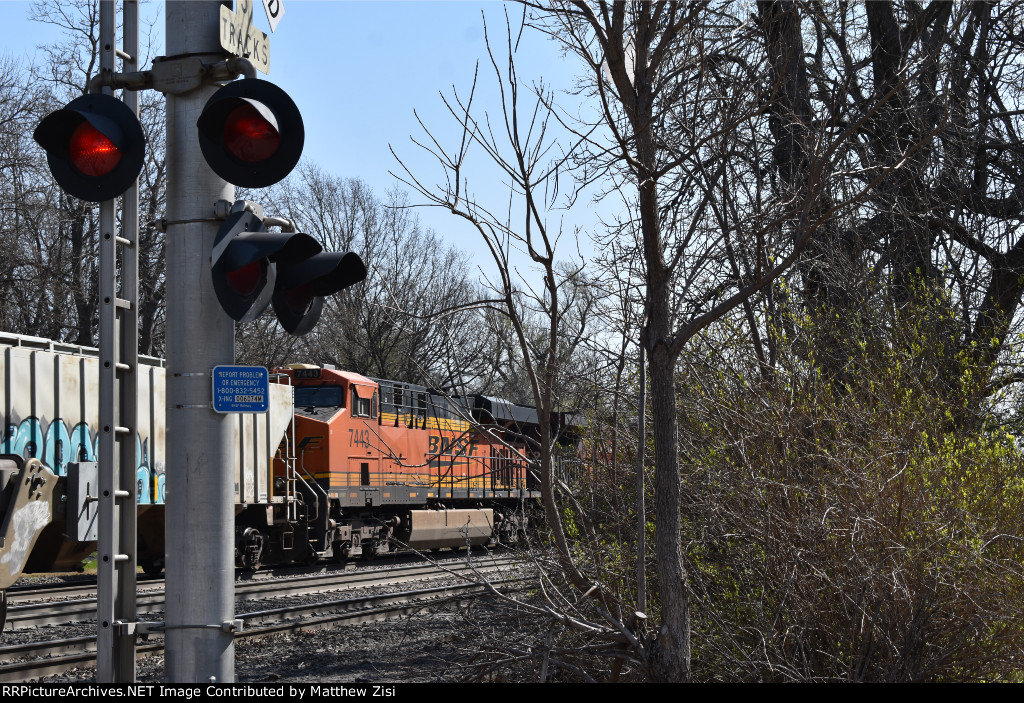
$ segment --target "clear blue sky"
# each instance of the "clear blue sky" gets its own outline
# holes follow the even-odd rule
[[[272,35],[260,1],[256,0],[255,24],[270,35],[270,80],[289,92],[302,112],[307,132],[304,156],[335,175],[363,178],[379,193],[397,183],[388,173],[399,169],[388,148],[389,144],[431,183],[442,175],[409,141],[410,134],[421,135],[413,110],[430,126],[455,137],[454,124],[438,96],[439,91],[450,93],[452,85],[468,91],[478,59],[488,88],[495,83],[487,61],[481,12],[485,12],[492,38],[504,36],[505,4],[470,0],[284,0],[285,15]],[[0,0],[0,47],[16,57],[31,59],[36,46],[54,40],[55,28],[27,20],[30,3],[20,0]],[[571,87],[574,66],[564,61],[551,41],[527,33],[517,58],[519,75],[528,81],[541,78],[557,87]],[[420,210],[423,221],[459,246],[471,251],[480,248],[475,236],[454,218],[436,210]],[[499,203],[508,196],[493,171],[481,170],[472,188]],[[163,2],[151,0],[143,4],[143,16],[157,17],[156,37],[163,38]],[[499,107],[491,91],[479,92],[475,103],[492,111]],[[587,202],[570,216],[575,224],[587,225]],[[510,5],[509,14],[515,19],[521,10]]]

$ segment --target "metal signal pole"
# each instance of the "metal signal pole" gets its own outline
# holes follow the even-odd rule
[[[114,199],[100,203],[100,290],[99,497],[97,588],[97,680],[106,683],[135,681],[136,636],[136,480],[138,304],[138,181],[124,191],[121,235],[117,235]],[[138,1],[127,0],[124,5],[124,48],[118,52],[114,0],[100,2],[100,73],[109,75],[116,71],[116,55],[122,56],[125,72],[138,70]],[[134,91],[125,91],[124,102],[137,115],[139,98]],[[102,92],[112,96],[113,90],[106,86]]]
[[[196,126],[201,110],[217,86],[206,85],[187,92],[167,95],[167,211],[166,215],[167,325],[167,374],[166,623],[166,677],[173,682],[234,682],[233,587],[234,580],[232,415],[216,414],[211,407],[211,370],[218,365],[234,363],[234,324],[218,305],[209,271],[212,244],[220,223],[213,211],[217,200],[234,201],[234,187],[212,173],[200,151]],[[166,0],[166,62],[191,56],[210,64],[225,57],[219,42],[220,2],[214,0]]]

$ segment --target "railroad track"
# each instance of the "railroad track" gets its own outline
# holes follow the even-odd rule
[[[273,579],[321,576],[333,573],[353,573],[363,569],[380,570],[384,562],[353,561],[341,566],[330,562],[311,566],[298,566],[294,565],[267,567],[255,572],[239,572],[236,578],[236,584],[261,582]],[[6,590],[9,604],[26,603],[49,599],[65,599],[95,597],[96,589],[96,578],[84,578],[74,583],[50,583],[38,584],[26,583],[13,586]],[[400,568],[406,565],[423,565],[423,557],[418,555],[395,554],[387,562],[389,568]],[[136,590],[143,591],[164,588],[165,580],[161,578],[152,578],[139,574]],[[435,559],[439,564],[454,563],[464,560],[464,556]],[[481,555],[476,549],[473,553],[474,560]]]
[[[434,576],[444,576],[437,565],[421,563],[411,566],[362,571],[328,571],[311,575],[262,580],[236,581],[234,592],[236,605],[243,605],[250,601],[374,587],[420,580]],[[94,621],[96,609],[96,585],[21,591],[10,595],[5,631],[13,631],[42,626]],[[164,580],[152,580],[139,584],[136,599],[137,613],[141,615],[163,612],[164,606]],[[477,568],[499,569],[508,566],[513,562],[506,558],[473,558],[472,567],[467,567],[464,562],[441,564],[443,568],[454,574],[463,574]],[[26,602],[41,599],[63,598],[63,600],[40,602]]]
[[[300,604],[236,614],[235,619],[243,621],[242,629],[235,634],[236,639],[257,638],[274,634],[360,624],[380,620],[400,617],[425,609],[454,601],[464,601],[490,592],[490,586],[480,583],[463,583],[424,589]],[[96,636],[86,636],[0,647],[0,683],[21,682],[43,676],[63,673],[72,668],[95,665]],[[163,634],[156,631],[139,641],[137,648],[139,658],[163,652]],[[508,568],[508,560],[496,560],[494,564],[472,566],[482,575]],[[507,587],[513,580],[501,576],[490,583],[495,587]],[[416,578],[410,572],[414,569],[403,569],[408,581]],[[431,565],[435,577],[438,570]],[[395,583],[393,577],[388,583]]]

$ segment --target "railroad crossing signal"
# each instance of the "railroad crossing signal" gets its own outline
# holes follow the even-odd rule
[[[133,111],[118,99],[106,94],[89,94],[75,99],[61,109],[51,113],[40,122],[33,135],[34,139],[46,150],[49,167],[58,184],[68,193],[83,200],[101,202],[115,198],[127,190],[138,177],[144,161],[145,141],[141,126]]]
[[[261,218],[249,211],[235,211],[225,220],[215,239],[211,259],[211,267],[214,289],[224,312],[237,321],[246,322],[255,319],[272,303],[278,320],[284,329],[294,335],[304,335],[314,327],[322,312],[324,296],[331,295],[364,279],[367,271],[360,257],[354,253],[325,252],[320,244],[308,234],[268,232]]]
[[[332,295],[366,278],[367,271],[360,257],[355,252],[323,252],[310,257],[284,261],[279,260],[278,281],[275,287],[272,303],[278,320],[284,329],[294,335],[303,335],[310,331],[319,319],[322,312],[325,296]]]
[[[271,83],[254,79],[241,79],[225,85],[209,98],[197,123],[200,146],[205,159],[214,172],[229,183],[250,188],[266,187],[283,179],[299,161],[304,143],[304,129],[300,112],[286,92]]]
[[[252,188],[269,186],[283,179],[299,161],[304,141],[304,128],[299,110],[289,96],[274,84],[252,79],[243,79],[227,84],[210,97],[197,123],[200,146],[206,160],[215,173],[234,185]],[[112,96],[103,94],[90,94],[78,98],[43,119],[34,132],[34,138],[46,151],[51,172],[61,188],[75,197],[92,202],[102,202],[119,196],[139,177],[145,156],[145,138],[138,120],[130,108]]]

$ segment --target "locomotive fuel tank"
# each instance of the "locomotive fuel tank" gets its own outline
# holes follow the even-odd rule
[[[493,509],[450,509],[448,510],[412,510],[409,514],[410,525],[405,540],[413,549],[431,549],[445,547],[479,546],[487,543],[491,539],[495,526]]]

